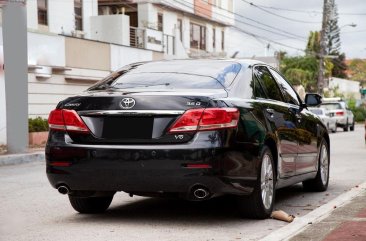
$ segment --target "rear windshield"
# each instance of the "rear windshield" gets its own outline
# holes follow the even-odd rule
[[[323,110],[319,109],[310,109],[311,112],[317,115],[322,115],[323,114]]]
[[[325,108],[327,110],[332,110],[343,109],[341,104],[339,103],[324,103],[320,105],[322,106],[321,107]]]
[[[130,65],[112,74],[102,81],[89,89],[90,90],[101,89],[127,89],[132,88],[165,89],[222,89],[228,87],[234,80],[241,68],[240,64],[234,62],[224,61],[202,60],[203,61],[195,60],[193,61],[169,61],[153,62]]]

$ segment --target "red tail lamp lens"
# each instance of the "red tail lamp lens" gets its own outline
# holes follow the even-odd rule
[[[50,129],[61,130],[65,130],[64,121],[61,109],[56,109],[52,111],[51,110],[48,120],[49,127]]]
[[[234,108],[211,108],[205,110],[199,125],[199,130],[208,130],[225,128],[229,128],[236,127],[239,119],[239,113],[238,109]]]
[[[90,131],[89,130],[78,114],[77,114],[75,110],[60,109],[56,109],[56,110],[51,111],[48,121],[50,129],[61,130],[65,130],[69,131],[78,132],[88,133]]]
[[[343,116],[344,114],[344,112],[342,111],[337,111],[336,114],[336,116]]]
[[[201,130],[212,130],[226,128],[232,128],[237,127],[238,122],[239,118],[239,110],[235,108],[208,108],[206,109],[192,109],[187,111],[174,123],[169,132],[181,132]]]
[[[188,110],[174,123],[169,132],[181,132],[192,131],[196,131],[200,120],[203,113],[204,109],[192,109]]]

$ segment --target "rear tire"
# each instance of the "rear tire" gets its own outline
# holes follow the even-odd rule
[[[349,126],[348,119],[344,127],[343,128],[344,132],[348,132],[348,128]]]
[[[319,192],[326,191],[328,186],[329,180],[329,167],[330,165],[329,146],[325,139],[323,137],[320,147],[318,163],[318,169],[316,177],[313,179],[305,181],[302,182],[303,186],[303,188],[307,191]]]
[[[88,214],[95,213],[101,213],[108,209],[112,201],[113,197],[114,196],[97,197],[77,197],[69,195],[70,204],[71,204],[74,209],[75,210],[80,213],[84,213]]]
[[[273,209],[275,197],[275,185],[276,181],[275,176],[275,167],[271,151],[266,145],[261,152],[261,165],[259,169],[257,181],[253,193],[249,196],[244,196],[238,197],[238,206],[240,214],[244,217],[249,218],[260,219],[264,219],[270,217]]]
[[[355,124],[354,121],[351,127],[350,125],[350,131],[354,131]]]

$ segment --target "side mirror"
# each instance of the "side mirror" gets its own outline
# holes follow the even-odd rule
[[[306,94],[305,99],[305,104],[308,106],[319,106],[322,102],[322,97],[320,95],[316,94]]]

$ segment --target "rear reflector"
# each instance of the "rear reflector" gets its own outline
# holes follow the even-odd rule
[[[200,169],[211,168],[213,167],[209,164],[186,164],[185,167],[188,168],[194,169],[196,168]]]
[[[211,130],[227,128],[233,128],[237,127],[238,122],[239,118],[239,110],[235,108],[211,108],[203,109],[191,109],[186,111],[173,125],[168,132],[177,132],[198,131]]]
[[[89,133],[89,130],[78,114],[77,114],[75,110],[60,109],[56,109],[52,111],[51,112],[49,116],[48,121],[48,122],[50,129],[59,130],[65,130],[74,132]]]
[[[50,162],[51,167],[52,166],[61,167],[66,167],[71,166],[71,163],[69,162]]]

